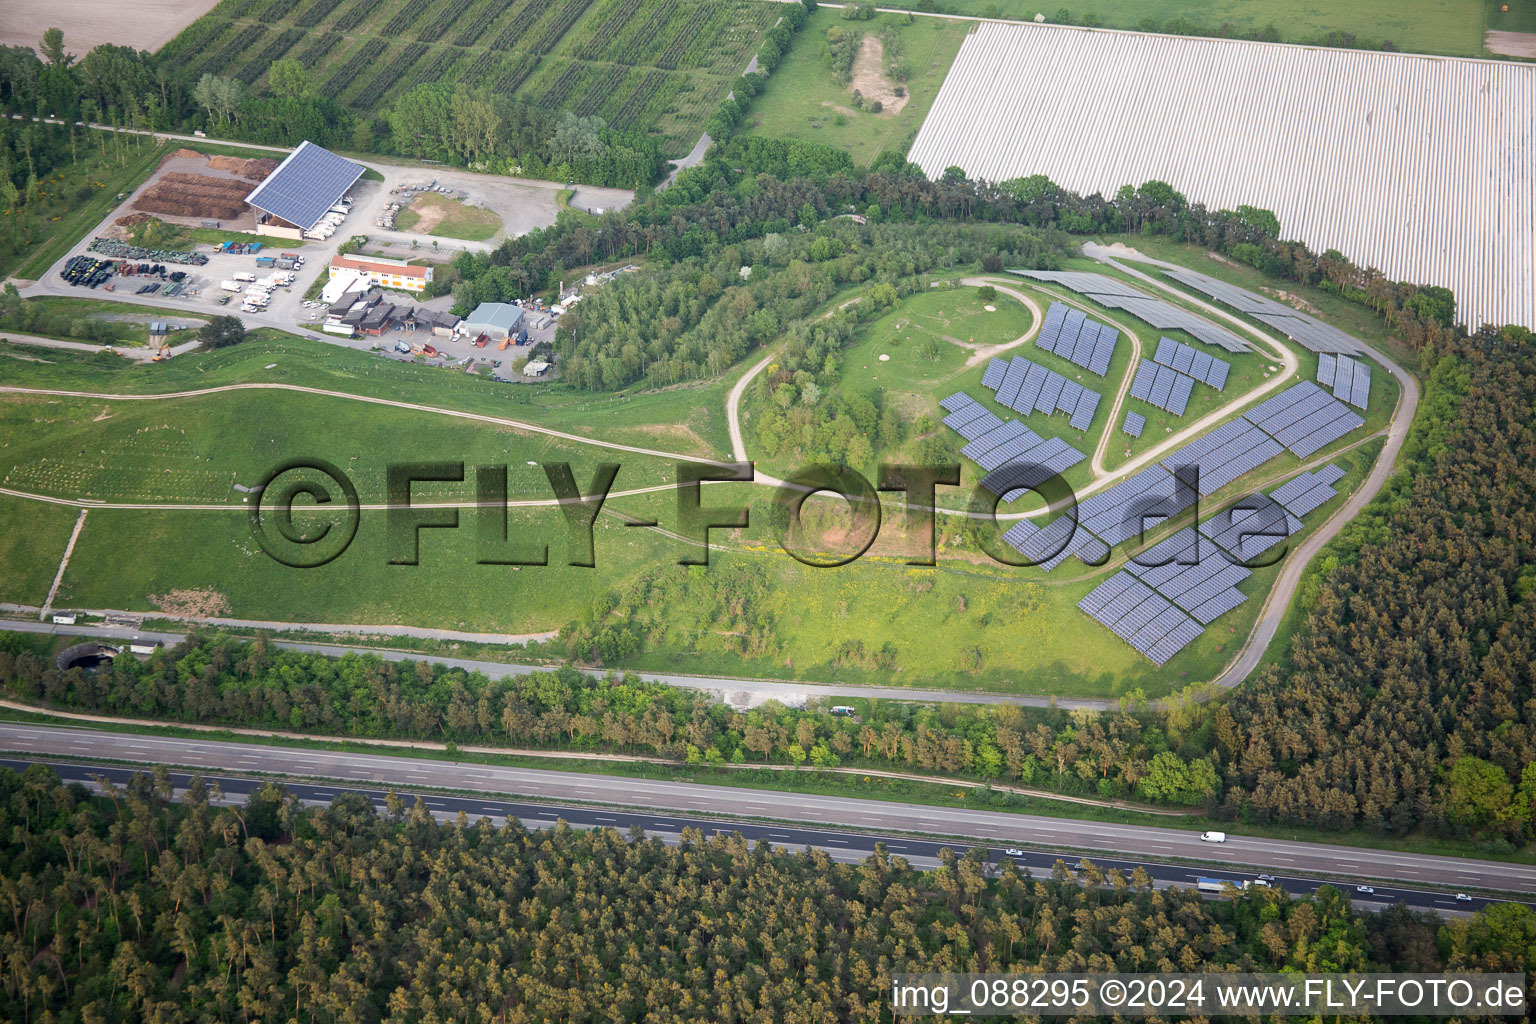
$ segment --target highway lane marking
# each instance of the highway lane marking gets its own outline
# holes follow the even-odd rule
[[[613,823],[617,820],[611,817],[595,816],[595,820],[605,822]]]

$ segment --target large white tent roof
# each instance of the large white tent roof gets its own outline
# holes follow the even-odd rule
[[[1318,252],[1332,247],[1396,280],[1451,287],[1460,317],[1473,327],[1487,322],[1536,326],[1536,154],[1532,139],[1536,105],[1536,65],[987,21],[967,38],[908,154],[931,177],[956,164],[973,177],[997,181],[1041,172],[1071,191],[1111,195],[1123,185],[1161,179],[1209,208],[1264,207],[1278,215],[1284,237],[1299,239]]]

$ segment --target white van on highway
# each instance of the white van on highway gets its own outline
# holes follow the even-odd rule
[[[1202,842],[1219,843],[1224,843],[1227,838],[1226,833],[1218,831],[1208,831],[1201,834],[1199,838]]]

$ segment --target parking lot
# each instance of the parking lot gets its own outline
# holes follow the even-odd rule
[[[39,280],[21,290],[24,296],[47,295],[111,300],[160,308],[185,309],[189,316],[238,315],[252,328],[265,326],[288,331],[307,326],[317,339],[362,350],[393,341],[374,337],[347,338],[318,331],[324,311],[304,305],[303,295],[326,274],[331,257],[352,235],[367,235],[370,250],[405,258],[429,258],[446,264],[461,249],[489,251],[503,238],[554,223],[564,187],[556,183],[497,177],[456,170],[384,164],[365,164],[383,175],[384,182],[359,180],[349,192],[354,201],[346,220],[330,239],[264,245],[258,253],[228,254],[203,241],[192,248],[198,262],[182,265],[150,254],[127,257],[135,264],[164,265],[165,271],[99,281],[94,289],[65,281],[63,273],[73,260],[110,254],[90,252],[93,241],[99,237],[123,240],[129,231],[117,221],[140,212],[133,209],[140,197],[174,173],[238,179],[239,174],[193,155],[172,156],[77,243]],[[480,242],[439,238],[377,226],[393,190],[423,186],[434,180],[459,195],[496,212],[503,224],[495,238]],[[238,294],[221,289],[221,281],[239,282],[239,276],[266,277],[272,270],[257,266],[257,259],[287,252],[305,258],[291,286],[273,288],[266,309],[243,313]],[[628,190],[576,186],[573,202],[600,208],[622,207],[634,197]],[[461,359],[470,354],[468,341],[445,344],[444,357]],[[202,218],[154,214],[169,222],[201,227]],[[255,241],[253,236],[231,231],[220,235],[232,242]],[[553,339],[554,325],[535,333],[535,340]],[[138,291],[150,284],[160,285],[151,294]],[[432,302],[450,305],[450,296]],[[184,275],[180,281],[171,281],[173,272]],[[504,354],[492,357],[510,364]],[[400,294],[399,301],[416,298]]]

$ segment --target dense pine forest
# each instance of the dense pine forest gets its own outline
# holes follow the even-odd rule
[[[687,835],[681,847],[609,830],[497,828],[487,820],[436,823],[422,806],[395,800],[382,816],[361,798],[342,796],[328,808],[304,809],[272,785],[241,807],[225,807],[201,782],[172,804],[168,777],[145,774],[98,798],[36,766],[22,775],[0,770],[0,890],[8,915],[0,936],[0,1018],[13,1022],[331,1021],[675,1022],[886,1021],[885,982],[894,972],[936,970],[1359,970],[1522,969],[1536,922],[1523,906],[1503,905],[1449,925],[1399,908],[1361,916],[1334,889],[1293,901],[1277,890],[1206,903],[1190,890],[1153,891],[1145,877],[1058,863],[1054,879],[1035,879],[966,856],[924,873],[882,850],[858,865],[833,863],[823,852],[777,853],[734,837]]]

